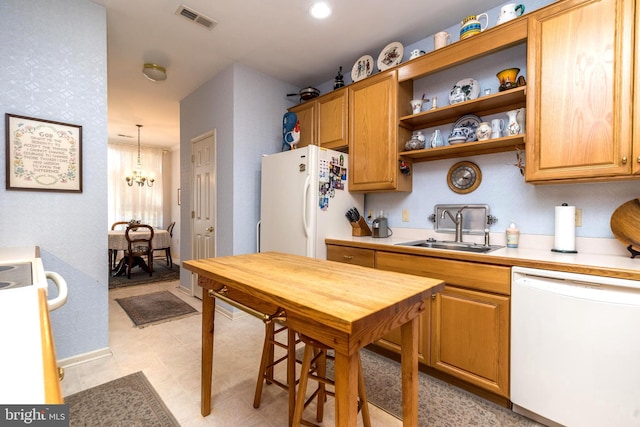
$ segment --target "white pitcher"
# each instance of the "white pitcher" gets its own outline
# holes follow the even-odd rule
[[[503,6],[502,7],[497,21],[497,25],[507,22],[523,14],[525,10],[525,6],[522,4],[510,3]]]
[[[508,118],[506,126],[505,131],[508,136],[512,135],[516,135],[520,133],[520,126],[517,121],[517,114],[521,110],[517,109],[515,110],[507,111],[506,114]]]

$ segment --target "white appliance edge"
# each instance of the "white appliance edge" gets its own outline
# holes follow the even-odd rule
[[[635,326],[640,323],[640,281],[517,267],[512,268],[511,334],[511,398],[515,411],[536,419],[539,415],[547,425],[601,426],[605,425],[628,426],[640,426],[640,368],[638,364],[640,357],[640,340]]]
[[[297,149],[264,156],[262,160],[261,187],[261,203],[259,252],[274,251],[302,255],[320,259],[326,259],[326,251],[325,238],[351,236],[352,228],[344,213],[351,208],[356,207],[362,215],[364,211],[364,194],[353,194],[348,191],[348,154],[315,146],[308,146]]]

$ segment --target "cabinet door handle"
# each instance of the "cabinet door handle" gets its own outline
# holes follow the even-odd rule
[[[344,259],[349,260],[353,259],[353,256],[348,255],[344,255],[343,257]]]
[[[627,158],[626,156],[622,158],[622,164],[625,165],[627,164]]]
[[[640,163],[640,156],[638,156],[637,159],[637,163]]]

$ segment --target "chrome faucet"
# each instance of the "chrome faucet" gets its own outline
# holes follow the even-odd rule
[[[455,219],[453,216],[447,209],[444,209],[441,214],[441,219],[445,219],[445,214],[449,215],[449,216],[456,226],[455,231],[455,243],[462,243],[462,235],[463,219],[462,210],[469,207],[464,205],[463,207],[459,209],[455,215]]]

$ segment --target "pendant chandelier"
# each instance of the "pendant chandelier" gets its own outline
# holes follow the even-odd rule
[[[133,186],[134,182],[140,187],[144,187],[145,183],[150,187],[152,187],[155,180],[154,178],[149,178],[145,176],[142,169],[142,165],[140,151],[140,129],[143,125],[137,124],[138,130],[138,147],[137,164],[135,170],[133,170],[131,175],[125,178],[128,186]]]

